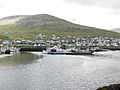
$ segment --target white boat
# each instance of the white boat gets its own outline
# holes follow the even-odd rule
[[[0,49],[0,53],[3,54],[10,54],[10,52],[19,52],[19,49],[15,47],[1,47]]]

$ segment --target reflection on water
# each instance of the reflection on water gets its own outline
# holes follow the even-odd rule
[[[23,52],[25,53],[21,53],[13,54],[13,56],[7,56],[3,58],[0,58],[0,66],[15,66],[22,65],[23,63],[23,65],[27,64],[31,64],[35,62],[35,60],[38,60],[36,59],[42,58],[42,56],[34,55],[36,54],[27,53]]]

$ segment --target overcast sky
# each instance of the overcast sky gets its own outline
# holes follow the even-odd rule
[[[26,15],[43,14],[48,14],[56,16],[60,18],[65,19],[69,21],[83,25],[91,26],[100,28],[109,29],[116,28],[120,28],[120,0],[2,0],[0,2],[0,18],[8,16],[17,15]]]

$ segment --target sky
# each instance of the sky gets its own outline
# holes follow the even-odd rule
[[[106,29],[120,28],[120,0],[2,0],[0,2],[0,18],[8,16],[17,15],[27,15],[44,14],[48,14],[64,19],[69,21],[75,23],[83,25],[95,27],[99,28]]]

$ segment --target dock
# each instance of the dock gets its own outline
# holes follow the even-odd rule
[[[41,51],[46,50],[46,47],[44,46],[38,46],[40,47],[36,46],[38,47],[30,46],[21,46],[17,48],[20,48],[19,52],[20,51]]]

